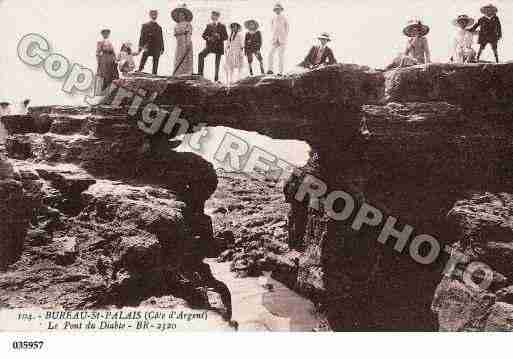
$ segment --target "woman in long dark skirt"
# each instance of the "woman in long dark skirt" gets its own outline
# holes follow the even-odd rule
[[[96,54],[98,66],[97,72],[97,76],[101,79],[102,83],[101,87],[102,91],[108,88],[114,80],[119,78],[116,60],[116,55],[112,44],[109,39],[111,31],[108,29],[103,29],[101,32],[103,39],[97,42],[97,47]]]

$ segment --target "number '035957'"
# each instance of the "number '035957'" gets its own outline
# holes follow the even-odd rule
[[[16,350],[40,350],[43,348],[44,342],[42,341],[13,341],[12,344],[12,348]]]

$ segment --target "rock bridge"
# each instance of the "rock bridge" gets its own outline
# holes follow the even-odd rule
[[[106,266],[118,280],[116,296],[127,296],[133,290],[131,278],[147,278],[138,273],[142,265],[147,276],[158,276],[165,264],[159,251],[164,251],[179,267],[187,250],[182,238],[211,238],[211,224],[203,212],[203,204],[216,188],[216,176],[211,166],[195,156],[155,148],[143,151],[147,135],[136,128],[142,109],[129,114],[134,94],[155,94],[152,103],[171,112],[176,106],[182,110],[181,116],[192,125],[203,123],[257,132],[275,139],[294,139],[306,141],[312,148],[311,157],[306,166],[289,180],[284,193],[291,206],[289,221],[289,244],[301,253],[298,269],[293,267],[292,284],[325,307],[333,329],[413,330],[437,328],[436,319],[430,308],[437,285],[442,281],[442,270],[448,258],[447,253],[434,265],[424,267],[393,251],[393,240],[385,246],[376,242],[380,228],[369,228],[356,232],[347,223],[330,220],[323,209],[313,210],[293,199],[294,190],[304,174],[312,174],[324,181],[330,190],[345,190],[398,219],[397,230],[408,224],[420,233],[430,233],[444,244],[455,245],[474,259],[486,259],[497,274],[491,294],[509,287],[513,267],[500,265],[509,251],[498,249],[485,240],[471,241],[468,234],[479,237],[481,233],[480,221],[457,209],[457,201],[471,199],[486,192],[486,198],[510,192],[513,176],[513,123],[513,64],[481,64],[461,65],[433,64],[386,72],[376,71],[363,66],[341,64],[310,72],[282,77],[256,77],[245,79],[228,88],[197,77],[173,78],[138,76],[122,79],[103,105],[87,109],[54,108],[35,111],[27,117],[7,117],[3,120],[11,136],[7,144],[8,157],[16,160],[25,187],[40,181],[81,198],[81,208],[57,206],[69,217],[81,212],[85,220],[101,223],[118,223],[135,211],[145,211],[144,202],[161,203],[164,197],[173,202],[167,215],[160,212],[136,225],[137,230],[151,234],[155,240],[140,243],[131,236],[113,235],[119,242]],[[504,210],[495,218],[487,220],[486,227],[501,227],[501,243],[511,236],[508,211]],[[118,181],[158,186],[173,193],[171,197],[165,194],[119,187]],[[83,170],[103,182],[103,187],[85,186]],[[44,168],[43,164],[65,164],[77,165],[64,174],[61,170]],[[461,273],[457,270],[450,280],[448,293],[461,284]],[[469,308],[480,294],[457,289],[469,298],[466,304]],[[169,226],[174,227],[173,243],[162,244]],[[438,303],[452,300],[442,287],[437,293]],[[469,319],[461,326],[482,329],[486,325]],[[120,201],[124,211],[108,212],[113,201]],[[504,200],[490,202],[502,210],[510,204]],[[204,246],[204,242],[187,241],[188,245]],[[98,286],[115,287],[110,283],[99,281]],[[159,132],[154,138],[173,137]],[[472,216],[485,209],[475,207]],[[121,88],[126,94],[116,100]],[[130,208],[135,199],[140,207]],[[49,216],[47,207],[40,216]],[[492,311],[493,302],[484,309]],[[26,168],[28,160],[35,167]],[[148,251],[134,250],[142,246]]]

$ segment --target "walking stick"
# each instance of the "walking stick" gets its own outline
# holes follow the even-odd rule
[[[183,63],[185,59],[188,55],[190,51],[191,47],[192,46],[188,46],[188,47],[184,55],[176,67],[172,75],[173,76],[175,76],[176,73]]]

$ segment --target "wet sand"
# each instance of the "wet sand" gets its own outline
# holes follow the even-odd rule
[[[261,283],[262,279],[252,277],[238,278],[230,270],[230,263],[218,263],[214,260],[207,260],[215,277],[225,283],[231,291],[232,299],[233,320],[239,322],[239,331],[297,331],[310,332],[319,325],[321,318],[316,312],[314,305],[310,300],[304,298],[281,283],[269,277],[268,283],[274,286],[272,290],[265,289]]]

